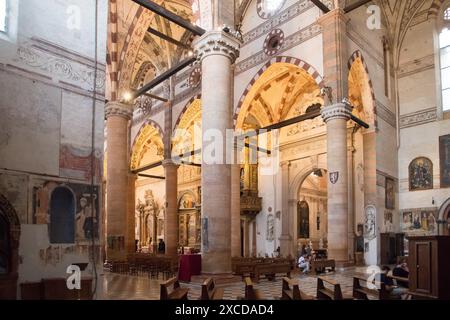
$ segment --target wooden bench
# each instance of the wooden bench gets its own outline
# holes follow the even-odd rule
[[[170,279],[165,282],[160,284],[160,300],[187,300],[187,298],[189,290],[188,288],[181,288],[179,282],[176,277]],[[171,285],[173,285],[173,289],[169,292]]]
[[[352,297],[343,296],[340,284],[328,279],[322,278],[324,277],[320,277],[318,278],[317,289],[317,299],[320,300],[353,300]],[[333,287],[333,290],[329,289],[325,287],[324,283],[327,283]]]
[[[373,281],[368,281],[368,279],[363,277],[354,276],[353,281],[353,298],[360,300],[369,300],[369,297],[371,297],[375,300],[389,300],[389,293],[386,289],[385,283]],[[368,288],[369,282],[376,286],[376,288]],[[362,286],[361,283],[365,283],[365,286]]]
[[[259,290],[255,289],[254,290],[253,283],[250,277],[246,277],[244,280],[245,284],[245,300],[266,300],[260,292]]]
[[[275,280],[276,274],[284,274],[289,278],[290,278],[291,268],[291,264],[287,262],[280,263],[276,262],[275,263],[271,263],[256,265],[255,268],[255,281],[259,283],[260,277],[261,275],[265,275],[269,281],[271,281]]]
[[[202,291],[200,300],[223,300],[224,289],[222,288],[216,288],[215,283],[215,282],[212,278],[208,278],[203,282],[202,287]]]
[[[335,271],[335,260],[312,260],[311,263],[311,270],[316,274],[325,272],[328,267],[329,269],[330,267],[331,271]]]
[[[298,281],[291,280],[290,278],[284,277],[282,280],[282,293],[281,300],[314,300],[314,298],[306,294],[299,289],[299,286]]]

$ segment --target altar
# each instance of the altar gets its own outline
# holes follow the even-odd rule
[[[190,282],[191,280],[191,276],[196,275],[200,275],[201,273],[201,255],[199,254],[185,254],[187,255],[182,255],[180,256],[179,265],[178,280],[186,282]]]

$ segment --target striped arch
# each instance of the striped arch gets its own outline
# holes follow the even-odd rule
[[[178,117],[174,127],[173,128],[172,137],[175,133],[175,130],[179,125],[181,121],[181,120],[187,111],[188,109],[195,100],[201,100],[201,94],[197,94],[188,101],[184,107],[182,111]]]
[[[164,138],[164,132],[159,124],[154,121],[148,118],[142,125],[139,130],[134,140],[131,148],[130,161],[130,166],[132,170],[137,168],[137,166],[140,160],[139,158],[141,155],[142,149],[147,139],[148,132],[147,131],[149,126],[154,128],[157,132],[161,139],[160,143],[163,149],[165,144],[163,144]]]
[[[372,109],[374,120],[374,124],[375,128],[378,128],[377,111],[377,104],[374,90],[372,81],[371,80],[369,71],[363,55],[362,54],[359,50],[356,50],[351,56],[348,62],[349,75],[352,68],[354,62],[360,59],[363,65],[363,66],[368,78],[368,84],[370,88],[371,97],[373,105],[373,111]]]
[[[293,57],[283,56],[279,56],[273,58],[266,63],[257,73],[249,83],[243,93],[239,101],[233,117],[234,125],[236,127],[238,118],[243,104],[246,98],[252,87],[256,82],[271,65],[277,63],[285,63],[294,65],[306,71],[313,78],[320,88],[324,88],[324,82],[323,78],[316,69],[306,62],[302,60]]]

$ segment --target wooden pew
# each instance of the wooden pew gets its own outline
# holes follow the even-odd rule
[[[188,288],[181,288],[179,282],[176,277],[170,279],[165,282],[160,284],[160,300],[187,300],[187,298],[189,290]],[[170,286],[173,286],[173,288],[170,292]]]
[[[255,289],[254,290],[253,283],[250,277],[246,277],[244,281],[245,283],[245,300],[266,300],[262,295],[259,290]]]
[[[350,297],[344,296],[341,289],[340,284],[328,279],[326,279],[322,277],[318,277],[317,290],[317,299],[320,300],[354,300]],[[333,290],[329,289],[325,287],[324,283],[328,283],[329,285],[333,286]]]
[[[326,268],[330,268],[332,270],[330,271],[335,271],[335,260],[312,260],[310,264],[310,267],[312,271],[316,274],[326,270]]]
[[[369,300],[369,297],[380,300],[389,300],[389,293],[386,289],[385,283],[379,282],[374,282],[376,281],[369,282],[367,278],[356,276],[354,276],[353,281],[353,298],[360,300]],[[368,288],[368,283],[372,283],[378,287],[373,289]],[[362,282],[365,283],[365,287],[361,285]]]
[[[306,294],[299,289],[299,285],[298,282],[286,277],[285,276],[282,280],[282,293],[281,300],[314,300],[314,298]]]
[[[223,300],[224,289],[222,288],[216,288],[215,286],[215,282],[212,278],[208,278],[203,282],[202,287],[202,291],[200,300]]]
[[[275,278],[276,274],[286,274],[286,276],[290,279],[291,267],[290,263],[286,262],[278,263],[280,262],[274,262],[276,263],[259,264],[255,266],[255,281],[259,283],[260,277],[263,273],[272,282]]]

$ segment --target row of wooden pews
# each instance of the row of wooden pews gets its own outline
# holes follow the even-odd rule
[[[371,299],[378,300],[389,300],[389,294],[384,284],[371,281],[364,277],[355,276],[353,282],[353,296],[343,294],[340,284],[330,279],[323,277],[318,277],[317,282],[317,286],[316,297],[311,296],[302,291],[300,288],[298,280],[294,280],[287,277],[282,278],[281,300],[355,300],[367,300]],[[185,288],[181,288],[179,282],[175,277],[161,284],[161,300],[183,300],[187,299],[189,289]],[[224,288],[218,288],[212,278],[207,278],[202,285],[202,291],[200,300],[223,300]],[[238,297],[238,300],[268,300],[259,290],[255,288],[251,277],[244,277],[245,293],[245,297]],[[370,283],[374,284],[375,288],[369,285]]]
[[[295,260],[291,258],[232,258],[232,268],[233,274],[242,276],[243,280],[247,277],[252,277],[254,282],[259,282],[261,276],[265,276],[269,281],[275,280],[277,274],[286,275],[284,276],[290,277],[291,272],[295,266]]]

